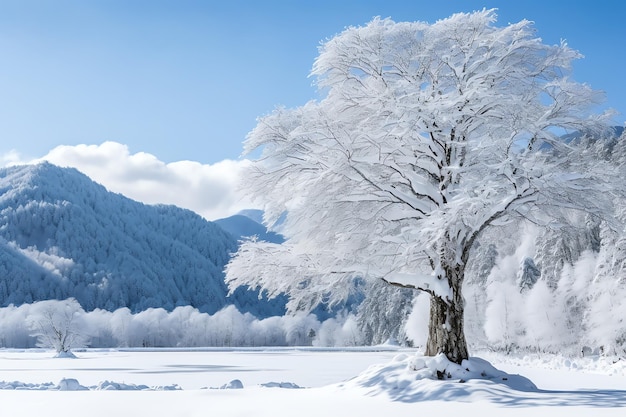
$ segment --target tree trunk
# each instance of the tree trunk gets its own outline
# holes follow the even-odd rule
[[[460,364],[465,359],[469,359],[468,350],[464,332],[464,304],[461,292],[464,270],[463,266],[455,266],[457,267],[447,269],[447,277],[452,290],[452,300],[444,299],[438,296],[431,296],[430,307],[429,333],[427,342],[425,356],[434,356],[440,353],[445,354],[450,361]]]

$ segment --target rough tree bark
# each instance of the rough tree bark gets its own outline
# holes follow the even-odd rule
[[[434,356],[440,353],[444,353],[450,361],[460,364],[464,359],[468,359],[469,355],[464,330],[464,300],[461,292],[464,275],[464,268],[460,265],[450,268],[445,268],[447,277],[451,288],[452,296],[452,300],[447,299],[431,294],[430,306],[429,331],[425,354],[427,356]]]
[[[463,265],[456,265],[452,267],[443,267],[450,287],[452,299],[444,298],[430,290],[383,279],[387,284],[397,287],[427,292],[430,296],[429,330],[425,353],[426,356],[433,356],[442,353],[452,362],[460,364],[464,360],[470,358],[464,330],[464,302],[462,290],[465,269]],[[465,250],[462,257],[462,261],[466,262],[469,251]]]

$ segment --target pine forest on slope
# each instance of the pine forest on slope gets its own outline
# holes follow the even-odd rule
[[[102,309],[111,311],[125,306],[134,312],[156,307],[171,310],[177,306],[189,305],[211,314],[230,304],[259,316],[283,315],[282,301],[259,301],[257,292],[239,289],[229,298],[222,271],[231,253],[237,249],[237,237],[188,210],[163,205],[149,206],[110,192],[75,169],[61,168],[48,163],[0,169],[0,306],[15,305],[48,299],[76,298],[85,310]]]

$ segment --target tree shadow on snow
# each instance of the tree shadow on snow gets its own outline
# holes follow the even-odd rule
[[[565,407],[570,406],[574,407],[617,408],[626,407],[626,390],[564,390],[560,391],[548,390],[537,390],[537,392],[526,395],[518,395],[514,392],[511,392],[507,395],[501,395],[491,398],[493,402],[512,407],[546,406]]]
[[[345,387],[357,387],[365,390],[368,395],[384,395],[395,401],[411,403],[429,401],[448,401],[463,402],[486,401],[506,407],[574,407],[611,408],[626,407],[626,390],[543,390],[538,388],[528,379],[520,375],[510,374],[498,370],[480,358],[472,358],[468,361],[464,361],[462,366],[451,363],[442,356],[427,358],[417,356],[412,358],[404,355],[398,357],[390,364],[372,367],[353,379],[341,385]]]
[[[374,385],[360,384],[362,388],[366,388],[371,395],[385,395],[395,401],[410,403],[428,401],[455,401],[460,402],[487,401],[509,407],[533,407],[537,406],[552,407],[579,407],[612,408],[626,407],[626,390],[564,390],[516,389],[506,385],[490,381],[480,380],[464,382],[454,381],[438,381],[428,380],[400,383],[396,380],[379,381]]]

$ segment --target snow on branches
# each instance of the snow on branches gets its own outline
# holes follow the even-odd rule
[[[540,207],[585,201],[570,196],[590,188],[586,176],[575,173],[567,163],[570,148],[558,138],[564,131],[602,131],[609,114],[588,116],[590,107],[599,100],[597,92],[566,77],[573,61],[581,55],[564,44],[544,45],[528,21],[497,28],[494,10],[455,15],[432,24],[375,19],[363,27],[351,27],[322,45],[311,72],[325,97],[294,109],[280,109],[261,119],[244,144],[247,152],[261,148],[262,156],[252,164],[242,188],[264,208],[269,226],[287,213],[281,228],[288,240],[275,250],[273,259],[257,262],[261,243],[249,243],[231,262],[226,271],[230,285],[251,284],[284,291],[303,302],[322,292],[331,300],[346,296],[336,285],[355,277],[386,280],[397,285],[424,290],[442,305],[433,310],[444,315],[442,327],[461,327],[458,333],[434,344],[435,348],[457,363],[467,355],[461,342],[463,304],[460,292],[470,251],[480,232],[493,225],[519,215],[536,218]]]

